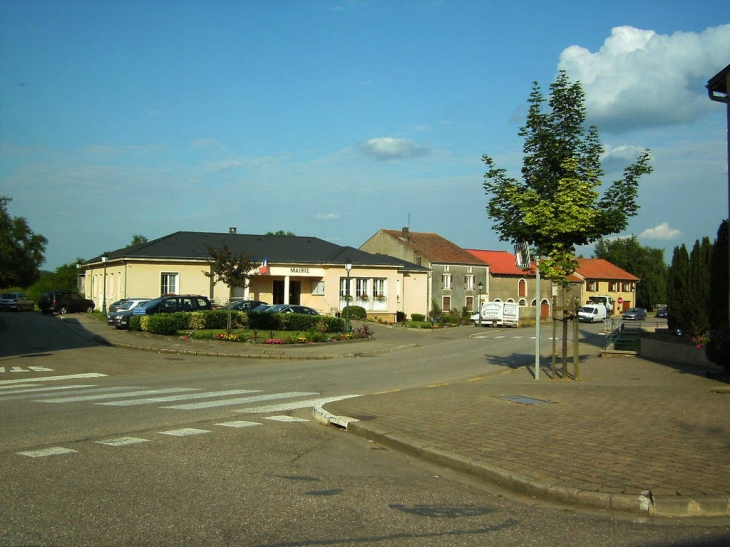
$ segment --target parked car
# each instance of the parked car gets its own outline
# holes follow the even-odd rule
[[[658,318],[668,318],[668,311],[667,307],[663,307],[658,310],[655,315]]]
[[[67,290],[53,290],[43,292],[37,305],[43,314],[50,314],[55,313],[62,314],[80,312],[90,313],[94,310],[95,304],[92,300],[82,297],[78,293]]]
[[[152,315],[162,313],[172,313],[180,311],[193,311],[212,310],[212,305],[209,299],[203,296],[195,295],[170,295],[154,299],[144,304],[136,306],[134,309],[115,315],[114,324],[115,328],[128,328],[129,324],[129,319],[134,315]]]
[[[259,306],[264,305],[268,305],[267,302],[260,301],[256,300],[242,300],[234,302],[231,306],[231,310],[244,311],[248,312],[253,310]]]
[[[293,313],[309,315],[319,315],[319,312],[309,307],[298,305],[282,304],[271,306],[264,310],[265,312],[270,313]]]
[[[151,300],[148,298],[128,298],[120,302],[114,311],[110,311],[107,315],[107,323],[110,325],[114,325],[114,317],[118,314],[127,313],[127,315],[131,315],[133,310],[137,307],[145,304]]]
[[[625,320],[637,320],[637,321],[646,319],[646,310],[642,308],[632,308],[623,313],[622,318]]]
[[[116,301],[110,305],[108,307],[107,313],[112,313],[118,310],[122,303],[123,304],[127,299],[128,298],[124,298]]]
[[[0,310],[12,310],[18,312],[26,310],[29,311],[34,311],[34,302],[22,292],[7,292],[0,294]]]
[[[579,309],[578,316],[579,322],[587,322],[591,323],[603,321],[607,318],[607,310],[603,304],[587,304]]]

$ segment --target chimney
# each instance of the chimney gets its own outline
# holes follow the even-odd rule
[[[235,227],[230,227],[229,230],[229,234],[236,234],[237,232],[237,228]]]
[[[405,240],[410,241],[409,228],[407,227],[403,227],[402,230],[402,236]]]

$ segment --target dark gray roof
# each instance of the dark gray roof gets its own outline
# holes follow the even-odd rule
[[[386,255],[369,253],[349,246],[340,246],[315,237],[198,232],[185,232],[181,231],[144,243],[123,248],[106,253],[110,260],[121,259],[209,260],[207,246],[217,248],[226,245],[232,252],[249,255],[256,261],[262,261],[265,257],[270,265],[281,264],[298,264],[317,265],[344,264],[349,258],[354,266],[390,266],[408,270],[427,271],[427,268]],[[101,261],[101,255],[87,261],[87,263],[97,263]]]

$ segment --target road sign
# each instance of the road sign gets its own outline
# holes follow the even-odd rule
[[[623,302],[623,298],[622,297],[618,297],[617,302],[620,306]]]

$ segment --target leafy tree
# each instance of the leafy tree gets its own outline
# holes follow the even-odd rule
[[[24,217],[10,217],[7,211],[7,204],[12,199],[0,195],[0,265],[0,287],[8,287],[13,286],[28,287],[40,277],[39,267],[45,260],[44,256],[47,240],[43,235],[33,233]]]
[[[625,169],[622,178],[613,182],[602,196],[599,191],[603,174],[600,160],[603,149],[595,126],[584,128],[586,116],[583,92],[580,83],[571,83],[566,73],[561,71],[552,85],[546,109],[546,101],[536,81],[533,85],[526,125],[520,129],[519,135],[524,138],[522,180],[509,177],[505,169],[497,168],[494,159],[486,154],[482,158],[488,168],[483,186],[490,199],[487,209],[501,240],[516,243],[527,242],[542,259],[540,268],[544,276],[564,287],[569,285],[569,276],[577,267],[574,247],[592,243],[604,236],[625,230],[629,218],[638,214],[636,201],[639,177],[651,172],[649,151],[645,150],[636,161]]]
[[[643,247],[634,236],[627,238],[620,238],[612,241],[602,238],[596,244],[594,251],[594,257],[604,259],[641,279],[636,290],[636,306],[652,309],[659,303],[666,303],[666,288],[668,268],[664,260],[664,249]]]
[[[141,244],[146,243],[148,242],[148,238],[142,235],[136,234],[132,236],[132,238],[131,242],[129,246],[133,246]]]
[[[275,232],[268,231],[265,235],[270,236],[296,236],[293,232],[281,230],[279,230]]]
[[[243,253],[235,253],[225,244],[218,248],[206,244],[207,251],[212,261],[210,271],[202,271],[206,276],[212,278],[215,283],[222,282],[229,287],[227,333],[230,333],[231,327],[231,300],[236,287],[245,288],[248,284],[250,277],[258,274],[252,272],[257,266],[252,257]]]

